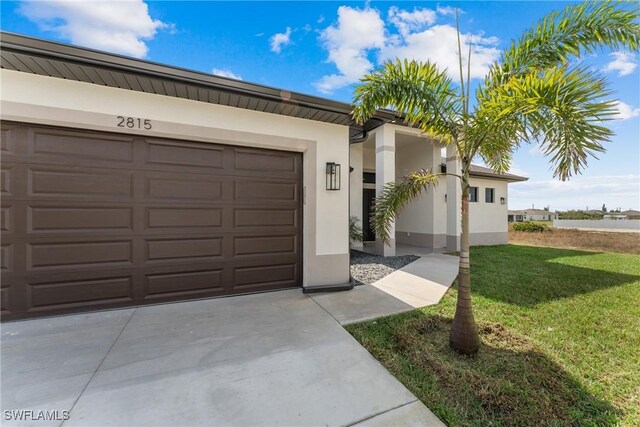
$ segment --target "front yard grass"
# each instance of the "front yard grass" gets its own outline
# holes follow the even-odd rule
[[[448,333],[455,306],[456,290],[451,289],[439,305],[369,322],[348,326],[349,332],[358,340],[441,419],[447,424],[476,426],[495,425],[511,426],[548,425],[640,425],[640,255],[584,252],[572,250],[522,246],[497,246],[472,248],[472,287],[475,311],[482,339],[481,351],[473,358],[456,355],[448,346]]]

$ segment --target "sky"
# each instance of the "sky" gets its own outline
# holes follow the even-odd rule
[[[569,2],[517,1],[487,2],[479,1],[445,2],[381,1],[359,2],[279,2],[111,1],[4,1],[0,1],[2,30],[96,49],[351,103],[354,87],[362,76],[389,59],[402,58],[429,60],[448,70],[456,81],[456,40],[454,10],[459,7],[464,46],[472,45],[471,75],[474,84],[478,84],[492,62],[498,59],[502,49],[547,13],[565,7]],[[553,178],[548,160],[536,146],[524,145],[515,153],[511,172],[528,177],[526,182],[509,184],[509,209],[549,207],[553,210],[599,208],[604,204],[610,209],[640,209],[640,76],[638,54],[603,51],[580,60],[606,78],[618,103],[618,118],[606,124],[616,133],[597,160],[592,158],[582,174],[565,183]]]

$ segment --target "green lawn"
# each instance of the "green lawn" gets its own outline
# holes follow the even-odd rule
[[[599,253],[526,246],[495,246],[472,249],[472,287],[475,309],[483,343],[479,353],[473,358],[459,356],[448,348],[448,331],[455,305],[456,290],[452,289],[438,306],[347,327],[352,334],[438,416],[449,425],[629,425],[640,425],[640,255]]]

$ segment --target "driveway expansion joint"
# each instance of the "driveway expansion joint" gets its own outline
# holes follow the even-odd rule
[[[369,416],[362,418],[351,423],[346,425],[345,427],[350,427],[369,420],[384,414],[398,409],[419,401],[417,398],[415,399],[410,401],[382,411],[380,411]]]
[[[103,364],[107,357],[111,352],[115,345],[130,322],[132,318],[137,311],[137,308],[132,310],[131,314],[107,351],[106,351],[104,356],[85,385],[72,405],[69,410],[70,415],[76,405]],[[59,426],[59,427],[63,427],[67,420],[63,420]]]

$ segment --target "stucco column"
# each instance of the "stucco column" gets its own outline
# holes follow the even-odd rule
[[[395,181],[395,130],[388,125],[383,125],[374,131],[375,139],[376,161],[376,198],[382,191],[386,183]],[[376,251],[379,255],[388,256],[394,256],[396,247],[395,232],[395,221],[391,224],[390,231],[390,238],[389,242],[385,244],[376,237]]]
[[[350,144],[350,166],[354,170],[349,174],[350,182],[350,217],[356,217],[361,228],[363,224],[363,143]],[[352,247],[362,249],[362,242],[352,242]]]
[[[447,198],[447,251],[460,251],[461,222],[461,183],[458,177],[446,176]],[[446,158],[447,172],[461,175],[462,166],[454,145],[450,143],[446,150]]]

